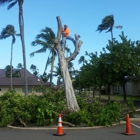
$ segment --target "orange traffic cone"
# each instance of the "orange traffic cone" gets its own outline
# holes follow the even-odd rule
[[[131,125],[130,121],[129,114],[127,114],[126,119],[126,132],[125,132],[121,134],[130,135],[135,135],[137,133],[133,133],[131,129]]]
[[[65,133],[63,133],[62,124],[61,114],[59,114],[58,117],[58,122],[57,133],[53,135],[56,136],[63,136],[67,134]]]

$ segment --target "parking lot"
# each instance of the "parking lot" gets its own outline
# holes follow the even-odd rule
[[[81,129],[77,129],[73,128],[67,129],[63,128],[63,132],[67,134],[64,136],[54,136],[53,133],[54,135],[57,131],[57,128],[43,129],[36,128],[32,129],[22,129],[4,128],[0,128],[0,140],[59,140],[57,139],[66,140],[94,140],[92,139],[99,140],[139,140],[140,136],[140,121],[135,121],[137,122],[131,122],[132,133],[133,132],[137,133],[135,134],[137,135],[125,135],[121,133],[126,132],[126,124],[122,124],[109,127],[93,128]]]

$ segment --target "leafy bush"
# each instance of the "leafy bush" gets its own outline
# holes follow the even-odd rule
[[[76,97],[80,110],[77,112],[69,112],[67,109],[66,103],[66,99],[65,95],[63,91],[56,91],[43,89],[43,95],[38,96],[34,94],[30,95],[26,98],[21,94],[17,93],[13,90],[8,91],[4,95],[0,96],[0,125],[1,127],[11,123],[17,125],[23,123],[27,125],[32,124],[44,126],[48,125],[57,124],[58,114],[61,113],[64,121],[67,121],[76,125],[85,126],[89,126],[100,125],[107,126],[112,125],[113,122],[120,121],[121,115],[122,117],[122,112],[123,112],[127,113],[135,110],[135,108],[132,100],[127,100],[127,102],[122,104],[118,102],[114,101],[112,101],[105,103],[100,102],[99,99],[95,99],[91,102],[87,102],[85,99],[84,95]]]
[[[78,100],[79,105],[81,108],[82,109],[78,112],[72,113],[68,115],[67,120],[71,122],[71,123],[83,125],[87,126],[100,125],[107,126],[112,125],[113,122],[120,121],[121,113],[121,107],[122,107],[120,103],[118,102],[112,101],[106,104],[101,103],[98,98],[93,101],[94,102],[88,103],[84,100],[78,97],[77,102]]]
[[[106,104],[101,108],[99,113],[93,114],[94,115],[95,123],[95,124],[107,126],[112,125],[113,122],[120,121],[121,113],[121,107],[120,103],[113,101],[115,102],[110,102],[107,104]]]
[[[24,96],[15,92],[7,92],[2,96],[0,96],[0,126],[5,126],[10,123],[14,123],[20,120],[24,120],[25,123],[29,121],[31,117],[30,114],[26,111],[25,107],[26,103],[25,104]]]
[[[80,110],[77,112],[70,113],[67,118],[67,122],[68,121],[72,123],[77,125],[88,126],[94,126],[94,124],[91,120],[91,116],[90,118],[91,114],[88,112],[86,111],[88,110],[83,109],[81,110]]]
[[[56,119],[58,114],[57,113],[54,109],[54,105],[50,102],[48,102],[45,98],[41,100],[38,100],[38,103],[36,111],[36,123],[39,125],[43,125],[43,126],[47,125],[51,125]]]

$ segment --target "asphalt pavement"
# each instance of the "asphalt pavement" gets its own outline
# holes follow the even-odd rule
[[[114,126],[106,127],[101,127],[103,126],[97,127],[63,127],[63,133],[66,133],[66,135],[62,136],[55,136],[53,135],[57,133],[57,127],[15,127],[9,126],[6,128],[0,128],[0,140],[61,140],[95,140],[93,139],[98,140],[139,140],[140,138],[140,118],[132,118],[130,119],[131,123],[132,132],[136,133],[136,135],[125,135],[121,133],[126,132],[126,125],[125,121],[122,121],[119,125],[118,123],[113,125]]]

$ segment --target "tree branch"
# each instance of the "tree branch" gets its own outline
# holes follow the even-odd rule
[[[25,122],[20,118],[18,118],[21,124],[24,124],[22,125],[26,126]]]
[[[55,39],[55,43],[61,42],[60,41],[62,28],[62,24],[59,16],[56,17],[58,26],[57,38]]]
[[[73,53],[66,59],[67,61],[68,62],[69,62],[75,59],[76,57],[79,53],[81,46],[83,42],[80,40],[78,39],[80,38],[79,35],[75,34],[75,40],[76,42],[74,46],[75,46],[75,49]]]
[[[72,127],[75,127],[75,125],[69,122],[62,121],[63,124],[68,125]]]

